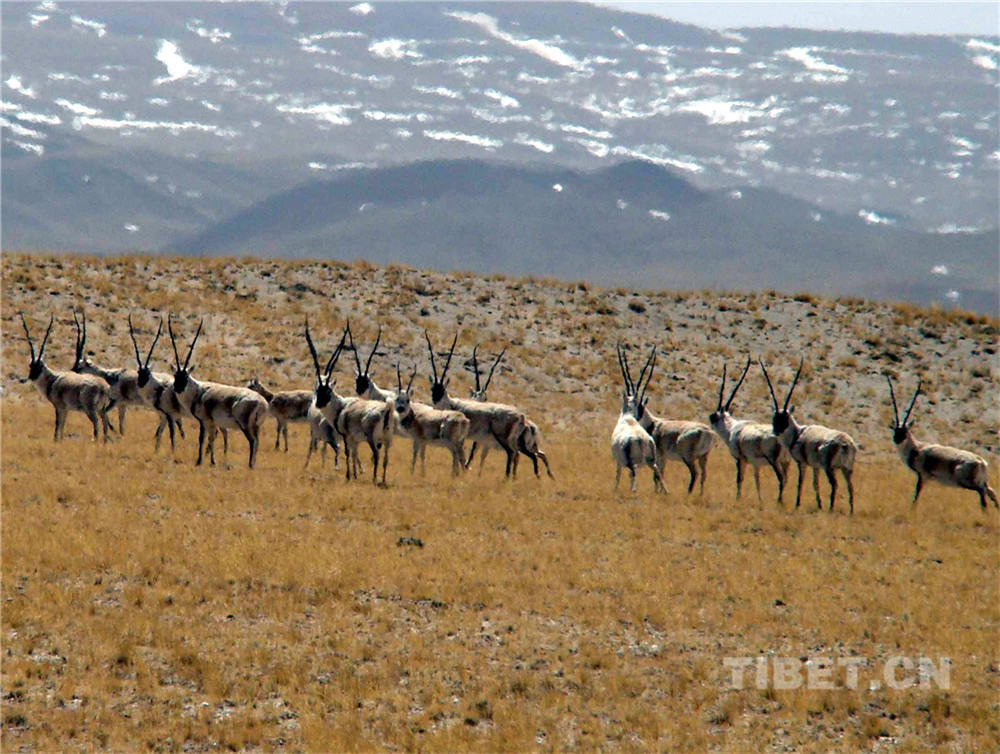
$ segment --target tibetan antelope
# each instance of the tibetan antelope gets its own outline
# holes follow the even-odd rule
[[[96,376],[71,372],[55,372],[44,363],[44,352],[54,321],[54,316],[50,316],[50,322],[37,353],[33,344],[24,315],[20,313],[30,351],[29,374],[25,382],[31,381],[43,396],[53,405],[55,413],[55,426],[53,440],[58,441],[63,435],[67,414],[71,411],[85,413],[92,423],[95,442],[99,434],[99,419],[103,429],[104,443],[108,441],[110,425],[106,412],[115,405],[110,386],[104,380]]]
[[[309,448],[304,467],[307,468],[312,454],[318,446],[321,447],[321,464],[325,466],[326,449],[328,445],[334,449],[335,468],[339,468],[339,446],[336,429],[328,421],[321,410],[316,407],[315,403],[311,402],[307,412],[307,418],[310,428],[310,439]]]
[[[442,410],[457,410],[464,414],[470,422],[468,438],[477,443],[495,443],[503,449],[507,457],[505,477],[516,476],[518,456],[517,443],[526,426],[527,418],[523,411],[513,406],[504,404],[466,400],[451,397],[447,392],[448,378],[447,373],[457,341],[456,334],[440,375],[437,371],[433,348],[426,330],[425,337],[429,349],[433,376],[430,380],[432,404],[435,408]]]
[[[886,375],[893,407],[894,421],[890,428],[893,432],[893,441],[904,464],[916,474],[917,480],[911,508],[915,508],[925,479],[936,481],[944,485],[976,491],[979,495],[982,510],[987,510],[987,496],[991,499],[995,507],[1000,508],[996,494],[989,484],[987,462],[978,455],[952,447],[920,442],[914,439],[910,431],[912,424],[909,419],[921,389],[920,379],[912,400],[902,420],[900,419],[891,379]]]
[[[415,366],[406,387],[402,385],[400,370],[396,364],[398,390],[394,402],[394,408],[399,421],[413,441],[413,454],[411,464],[411,474],[414,470],[418,454],[423,458],[423,450],[427,444],[438,445],[448,448],[453,458],[452,475],[456,476],[465,469],[464,444],[470,429],[470,421],[462,412],[455,410],[439,410],[426,405],[411,401],[410,394],[412,383],[417,371]]]
[[[813,467],[813,484],[818,508],[822,509],[819,486],[819,473],[821,469],[825,472],[831,487],[829,510],[833,510],[837,488],[835,473],[839,469],[848,485],[850,512],[854,511],[852,473],[858,447],[854,440],[846,433],[819,425],[800,425],[793,416],[794,406],[788,407],[805,361],[801,361],[783,405],[779,404],[764,363],[758,359],[772,399],[773,408],[772,429],[797,465],[798,473],[796,509],[800,503],[804,466]]]
[[[636,479],[635,468],[637,464],[646,464],[652,469],[655,488],[657,492],[666,492],[656,457],[656,443],[635,417],[636,409],[636,398],[634,386],[619,342],[616,349],[625,388],[622,394],[622,404],[620,414],[612,435],[611,447],[616,466],[615,490],[618,489],[622,467],[628,468],[630,475],[630,484],[632,492],[636,492]]]
[[[164,427],[169,427],[171,450],[175,450],[175,428],[184,439],[182,419],[190,416],[173,391],[173,375],[153,372],[149,369],[149,364],[162,331],[162,316],[159,321],[157,330],[145,360],[141,357],[130,315],[128,319],[130,336],[132,341],[137,362],[136,383],[143,399],[160,413],[160,422],[156,431],[154,452],[158,451]]]
[[[77,342],[75,359],[72,371],[81,374],[89,374],[103,379],[111,388],[111,394],[116,403],[119,418],[118,433],[124,437],[126,411],[131,406],[145,408],[150,408],[147,402],[143,397],[137,383],[138,376],[136,371],[128,368],[108,369],[95,365],[85,353],[85,348],[87,335],[85,310],[82,314],[82,328],[74,310],[73,314],[77,332]]]
[[[182,405],[190,412],[199,423],[199,452],[196,465],[202,465],[206,438],[207,439],[211,465],[215,465],[214,442],[217,431],[222,428],[235,428],[240,430],[249,442],[249,468],[254,469],[259,445],[260,429],[268,412],[268,404],[264,398],[252,390],[209,382],[200,382],[191,377],[194,367],[189,364],[203,325],[202,319],[191,343],[186,359],[181,363],[172,329],[171,318],[168,314],[168,328],[175,356],[174,380],[172,389]]]
[[[300,390],[273,392],[266,388],[255,375],[245,386],[261,395],[267,402],[270,415],[275,418],[277,425],[277,432],[275,446],[275,450],[280,449],[280,439],[284,437],[285,452],[288,452],[288,424],[309,422],[308,412],[313,399],[313,392],[308,390]]]
[[[340,342],[324,369],[320,370],[318,356],[306,322],[306,337],[313,360],[317,378],[314,401],[317,408],[323,411],[326,418],[344,441],[347,479],[357,478],[360,468],[358,448],[362,440],[369,445],[373,456],[373,482],[377,483],[377,477],[380,452],[382,459],[382,486],[386,485],[386,472],[393,431],[394,417],[394,407],[387,401],[377,401],[341,396],[331,387],[331,375],[347,341],[349,325],[345,329]]]
[[[656,364],[656,349],[654,345],[647,363],[649,370],[644,386],[640,379],[635,404],[635,417],[655,442],[657,451],[657,462],[662,474],[666,466],[665,461],[669,459],[680,461],[687,467],[690,477],[687,493],[691,493],[698,478],[698,472],[700,468],[700,495],[704,495],[704,487],[707,475],[706,469],[708,456],[714,445],[714,435],[710,426],[698,422],[665,420],[655,416],[648,410],[645,395]]]
[[[744,420],[735,419],[730,412],[731,406],[751,366],[751,360],[750,356],[740,378],[726,400],[725,395],[727,367],[724,365],[716,410],[709,417],[709,422],[713,430],[724,442],[736,463],[736,499],[740,498],[746,463],[752,467],[758,500],[762,500],[760,490],[760,469],[766,465],[771,467],[777,477],[779,488],[777,502],[781,504],[791,458],[788,451],[782,444],[770,425]]]
[[[554,479],[548,463],[546,454],[538,448],[541,434],[537,424],[527,418],[524,431],[518,439],[517,447],[519,452],[532,460],[535,475],[539,478],[538,458],[543,461],[549,478]],[[499,354],[491,367],[485,383],[481,384],[477,358],[477,345],[473,351],[472,360],[475,377],[475,388],[470,390],[470,399],[481,402],[487,402],[487,390],[495,370],[505,353],[506,348]],[[483,444],[482,449],[480,467],[481,474],[491,444]],[[474,457],[478,443],[474,443],[465,467],[470,466]]]

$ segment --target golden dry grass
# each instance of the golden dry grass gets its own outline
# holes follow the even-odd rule
[[[247,472],[244,440],[234,438],[227,466],[195,468],[194,425],[175,456],[152,454],[153,415],[130,412],[127,439],[104,447],[88,441],[89,422],[73,414],[63,443],[51,442],[52,410],[35,391],[10,380],[26,368],[23,342],[10,337],[19,307],[38,323],[50,306],[90,297],[91,346],[128,357],[119,321],[131,306],[153,308],[150,297],[165,295],[188,324],[204,312],[211,322],[199,371],[236,380],[256,365],[283,388],[310,384],[295,319],[305,313],[332,329],[351,304],[303,291],[303,302],[234,301],[202,291],[218,262],[42,260],[64,266],[59,284],[40,279],[31,258],[5,256],[2,443],[2,745],[5,750],[129,749],[466,750],[630,749],[995,751],[1000,744],[997,511],[981,512],[974,494],[929,485],[911,513],[912,476],[890,452],[881,394],[834,393],[826,416],[861,439],[856,514],[816,512],[808,482],[802,510],[774,505],[774,480],[765,478],[765,504],[759,506],[752,491],[735,502],[732,463],[717,444],[704,499],[685,497],[686,473],[670,465],[667,498],[653,496],[648,474],[640,475],[640,495],[615,494],[608,439],[616,414],[613,371],[588,351],[610,352],[617,330],[636,340],[648,333],[619,316],[527,315],[514,305],[500,310],[507,324],[538,318],[511,353],[520,369],[501,377],[542,426],[557,481],[535,481],[525,463],[516,482],[501,484],[502,462],[494,452],[481,479],[475,471],[453,483],[445,450],[429,451],[427,479],[409,476],[409,442],[397,438],[391,455],[388,490],[346,481],[330,462],[302,473],[307,432],[293,426],[292,453],[272,451],[274,423],[267,422],[258,469]],[[950,689],[853,690],[730,689],[725,657],[760,655],[862,657],[876,667],[897,655],[952,658]],[[522,294],[537,301],[569,297],[567,286],[402,272],[423,289],[414,308],[436,299],[443,310],[436,319],[406,305],[385,305],[386,336],[412,359],[420,353],[408,345],[425,320],[440,340],[455,327],[454,313],[427,291],[467,285],[468,296]],[[700,375],[745,345],[714,343],[694,323],[665,333],[656,322],[656,338],[671,341],[678,383],[661,377],[650,392],[676,394],[681,418],[700,418],[716,387]],[[909,350],[945,349],[943,360],[995,346],[995,323],[926,315],[942,333],[942,344],[912,343]],[[993,409],[996,366],[988,361],[985,373],[952,381],[975,420],[954,427],[974,438]],[[799,412],[820,412],[825,384],[880,365],[857,353],[861,369],[818,358]],[[816,331],[844,329],[882,311],[877,305],[821,302]],[[683,308],[700,311],[699,293],[687,301],[646,297],[646,314],[680,321]],[[115,283],[93,294],[120,269],[142,264],[164,274],[137,276],[131,299]],[[324,269],[254,263],[284,281],[321,276]],[[361,313],[394,291],[374,285],[349,291]],[[759,294],[746,308],[818,306]],[[749,380],[745,405],[766,416],[762,388]],[[625,307],[628,296],[590,289],[580,294]],[[581,438],[566,431],[575,410],[587,416]],[[66,361],[65,322],[50,361]],[[477,312],[470,306],[461,343],[471,342]],[[846,348],[837,339],[815,343],[810,354]],[[905,311],[912,327],[924,326],[922,311]],[[956,410],[947,397],[925,412]],[[783,335],[775,333],[770,345],[779,357]],[[596,393],[573,392],[589,380]]]

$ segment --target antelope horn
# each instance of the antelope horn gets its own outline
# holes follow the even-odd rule
[[[476,344],[473,351],[472,358],[475,380],[475,388],[477,392],[481,392],[480,378],[480,374],[478,366],[477,355],[478,344]]]
[[[911,413],[914,407],[918,397],[921,391],[922,379],[918,378],[918,384],[912,400],[903,420],[903,425],[906,425],[909,419]]]
[[[891,380],[887,372],[883,372],[883,376],[886,378],[889,388],[894,415],[894,426],[898,428],[900,426],[898,409]]]
[[[184,369],[186,370],[190,362],[191,357],[193,353],[194,348],[203,326],[204,319],[202,318],[190,347],[187,357],[184,364]]]
[[[321,378],[321,372],[317,352],[311,337],[309,329],[308,319],[306,316],[305,325],[305,335],[313,361],[316,372],[317,378]]]
[[[370,370],[370,365],[379,345],[381,336],[381,326],[379,325],[377,337],[375,344],[372,349],[369,355],[365,368],[364,374],[367,376]],[[354,356],[357,356],[356,352]]]
[[[81,329],[79,320],[78,320],[75,308],[73,311],[74,323],[76,331],[75,352],[74,368],[79,365],[82,353]]]
[[[487,390],[495,370],[498,365],[503,357],[506,351],[506,346],[497,357],[492,366],[488,375],[485,383],[483,387],[483,391]]]
[[[725,387],[727,376],[727,366],[728,365],[724,364],[722,379],[719,391],[719,397],[718,401],[717,410],[721,412],[724,407],[724,397]]]
[[[31,339],[27,324],[24,316],[23,312],[19,312],[19,313],[29,346],[31,353],[31,360],[33,363],[36,359],[35,354],[35,349]]]
[[[429,351],[433,375],[435,383],[439,382],[436,367],[434,356],[434,350],[426,330],[426,328],[424,332],[427,343]]]
[[[743,372],[739,380],[734,388],[725,404],[725,410],[728,411],[749,370],[751,363],[751,359],[749,355]]]
[[[47,328],[40,347],[38,353],[37,359],[40,360],[43,358],[45,348],[51,331],[53,326],[54,320],[54,315],[50,315],[50,322]]]
[[[626,389],[629,393],[633,392],[632,386],[625,364],[621,347],[621,341],[616,342],[616,350],[619,364],[625,385]]]
[[[172,313],[168,313],[168,331],[170,336],[173,349],[175,356],[175,366],[178,371],[181,369],[180,361],[175,338],[172,328]]]
[[[129,333],[133,344],[138,367],[142,368],[143,365],[141,355],[135,337],[131,317],[131,313],[128,316]]]
[[[765,366],[762,360],[758,357],[758,362],[761,368],[768,387],[773,404],[773,407],[775,412],[779,411],[779,404],[774,392],[772,384]]]
[[[158,328],[146,359],[144,366],[148,369],[149,363],[157,343],[162,331],[162,317],[159,317]]]
[[[441,378],[443,381],[447,374],[455,347],[457,343],[457,331],[454,338],[446,361],[442,371]]]
[[[640,395],[644,392],[643,381],[646,371],[651,365],[655,357],[655,352],[656,348],[654,344],[650,356],[640,372],[638,383],[638,391]],[[652,373],[650,370],[650,378]],[[637,399],[641,398],[637,395]]]
[[[406,389],[406,393],[409,395],[412,384],[414,378],[415,378],[417,371],[417,364],[415,363],[409,380]]]
[[[328,380],[344,348],[349,332],[349,324],[348,324],[337,347],[331,357],[325,369],[325,374]]]
[[[404,392],[402,386],[401,378],[401,374],[398,361],[395,366],[397,375],[397,379],[398,393],[401,394]]]
[[[363,374],[361,365],[353,339],[353,335],[349,326],[349,320],[347,320],[347,332],[349,347],[353,354],[356,365],[358,375]]]
[[[787,410],[789,404],[794,390],[796,386],[802,371],[804,363],[804,359],[802,359],[794,378],[792,384],[786,397],[783,410]]]

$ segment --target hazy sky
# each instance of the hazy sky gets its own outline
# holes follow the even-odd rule
[[[905,2],[891,1],[845,2],[720,2],[716,0],[681,2],[663,2],[656,0],[595,0],[599,4],[636,12],[651,13],[678,21],[717,29],[762,26],[878,31],[905,34],[957,34],[1000,35],[1000,2]]]

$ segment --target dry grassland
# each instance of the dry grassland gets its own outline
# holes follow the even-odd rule
[[[213,749],[500,751],[588,749],[995,751],[1000,745],[1000,612],[997,510],[981,512],[975,494],[928,485],[915,513],[909,507],[913,478],[892,451],[882,368],[903,379],[907,394],[920,372],[929,398],[916,409],[918,436],[976,450],[997,466],[997,322],[962,313],[771,294],[632,294],[574,285],[339,264],[5,256],[2,260],[2,627],[2,746],[4,750],[143,749],[199,751]],[[203,314],[207,327],[195,355],[199,377],[241,384],[254,373],[280,388],[310,387],[311,368],[300,329],[307,313],[328,354],[345,315],[368,344],[378,316],[390,354],[374,372],[386,384],[390,359],[426,365],[421,328],[440,344],[461,326],[451,389],[464,395],[468,380],[459,366],[477,340],[490,350],[511,342],[509,368],[496,375],[490,397],[523,404],[540,425],[557,480],[535,480],[524,461],[517,481],[502,484],[502,454],[492,453],[485,472],[451,480],[448,452],[431,448],[426,479],[409,475],[409,441],[395,439],[386,489],[346,481],[331,461],[302,472],[308,432],[293,425],[291,454],[272,451],[274,423],[267,422],[257,470],[247,472],[245,440],[234,435],[227,463],[196,469],[196,425],[174,455],[152,453],[153,414],[130,411],[125,441],[94,445],[86,418],[71,414],[64,443],[52,444],[52,409],[24,378],[28,353],[16,314],[22,308],[36,328],[58,314],[46,361],[58,369],[71,364],[73,306],[86,306],[95,362],[133,365],[125,318],[131,310],[148,342],[154,313],[176,312],[188,337]],[[786,383],[801,353],[809,364],[796,395],[798,416],[845,429],[859,441],[856,514],[817,512],[808,483],[802,509],[774,504],[774,480],[765,475],[763,505],[748,486],[735,502],[733,463],[717,442],[704,498],[685,496],[686,470],[667,467],[668,496],[655,497],[646,472],[636,496],[614,493],[609,437],[618,409],[614,341],[665,349],[649,406],[659,415],[703,420],[714,407],[720,365],[762,353]],[[836,672],[834,689],[731,688],[725,657],[865,657],[857,690]],[[889,657],[951,658],[950,688],[868,689]],[[768,418],[764,382],[753,372],[733,409],[739,415]],[[346,394],[353,381],[342,361],[337,385]],[[155,365],[164,369],[169,343],[161,343]]]

